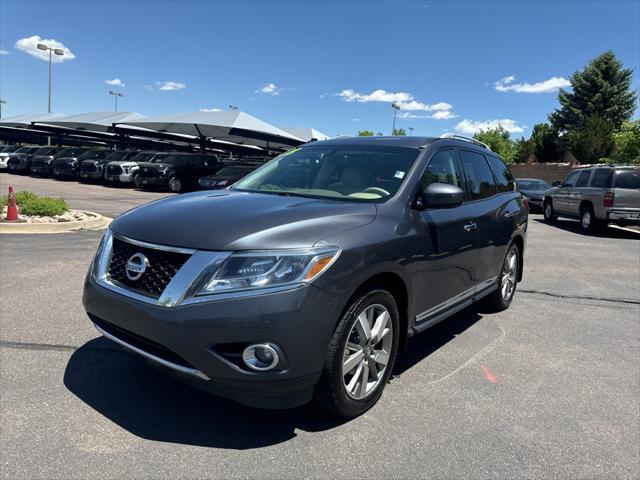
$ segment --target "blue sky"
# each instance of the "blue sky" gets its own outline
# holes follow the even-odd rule
[[[401,104],[397,127],[414,127],[413,135],[439,135],[447,130],[470,134],[475,129],[500,122],[516,136],[529,136],[532,125],[546,120],[546,115],[557,106],[557,88],[595,56],[610,49],[634,72],[634,88],[639,88],[640,60],[640,1],[607,1],[385,2],[326,2],[84,1],[0,1],[0,96],[4,101],[2,116],[47,111],[47,63],[29,54],[38,37],[63,43],[69,59],[53,65],[53,110],[69,114],[113,109],[113,98],[106,93],[113,88],[125,93],[118,110],[137,111],[149,116],[207,108],[227,109],[230,104],[273,124],[288,126],[311,126],[331,136],[356,134],[361,128],[389,134],[393,119],[392,100]],[[104,83],[119,78],[124,88]]]

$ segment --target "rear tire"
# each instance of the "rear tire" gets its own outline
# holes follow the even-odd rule
[[[135,174],[133,177],[133,182],[136,188],[140,189],[144,186],[142,184],[142,180],[139,175],[140,174]]]
[[[505,256],[497,281],[497,288],[483,300],[484,304],[493,312],[499,312],[508,309],[515,294],[519,275],[520,263],[520,252],[517,244],[511,244]]]
[[[544,201],[543,207],[543,211],[544,219],[546,223],[552,224],[556,222],[558,217],[555,213],[551,198]]]
[[[352,302],[339,322],[329,343],[325,358],[325,363],[321,378],[314,392],[314,403],[321,407],[343,417],[355,417],[370,409],[380,398],[391,374],[398,346],[399,330],[399,315],[396,303],[392,295],[384,290],[375,289],[362,294]]]
[[[580,222],[579,220],[580,229],[583,233],[592,234],[598,231],[602,228],[602,224],[596,217],[594,213],[592,205],[586,205],[581,208],[580,213]]]

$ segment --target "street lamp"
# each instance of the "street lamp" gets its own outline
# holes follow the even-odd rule
[[[410,126],[409,128],[408,126],[408,131],[409,129],[410,133],[409,135],[411,136],[414,130],[414,128]]]
[[[392,131],[391,135],[393,136],[395,131],[395,127],[396,117],[397,111],[401,108],[399,104],[397,103],[392,103],[391,105],[394,110],[393,124]]]
[[[44,51],[49,51],[49,83],[48,106],[48,113],[51,113],[51,75],[52,55],[55,54],[61,56],[65,55],[62,49],[50,47],[50,46],[41,43],[37,44],[37,48]]]
[[[2,105],[7,103],[7,102],[1,99],[0,100],[0,120],[2,117]]]
[[[123,97],[124,95],[124,94],[119,92],[109,91],[109,94],[114,96],[115,98],[115,112],[119,111],[117,109],[118,96],[119,97]]]

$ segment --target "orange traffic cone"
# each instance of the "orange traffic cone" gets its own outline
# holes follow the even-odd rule
[[[18,221],[18,212],[15,199],[13,187],[9,185],[8,204],[6,219],[8,221]]]

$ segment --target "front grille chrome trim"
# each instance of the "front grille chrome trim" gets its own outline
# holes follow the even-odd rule
[[[97,274],[94,278],[99,285],[116,293],[148,304],[165,307],[172,307],[182,304],[192,296],[206,278],[229,256],[232,252],[222,252],[202,251],[154,244],[131,239],[115,233],[108,229],[103,240],[97,261],[98,261]],[[113,246],[113,238],[139,246],[164,251],[189,254],[191,255],[166,286],[159,298],[155,298],[138,293],[112,281],[108,274]]]
[[[153,362],[161,365],[167,368],[192,376],[197,377],[203,380],[209,381],[210,379],[207,375],[198,370],[182,366],[156,356],[130,344],[107,332],[94,323],[94,327],[105,337],[123,347]]]

